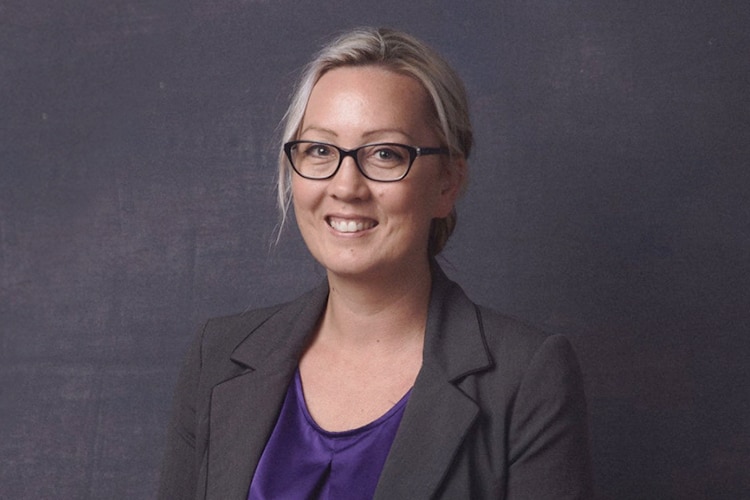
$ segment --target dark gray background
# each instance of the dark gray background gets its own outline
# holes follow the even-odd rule
[[[589,398],[597,487],[600,498],[750,498],[749,326],[750,322],[750,173],[750,4],[746,1],[637,0],[411,1],[279,1],[0,0],[0,498],[149,498],[154,495],[168,409],[178,367],[193,331],[203,319],[292,298],[323,276],[308,257],[293,225],[272,245],[276,217],[273,185],[277,130],[297,70],[332,32],[362,24],[387,25],[413,32],[439,49],[463,75],[470,94],[477,139],[469,192],[460,205],[459,227],[443,258],[445,268],[474,299],[571,338],[580,356]]]

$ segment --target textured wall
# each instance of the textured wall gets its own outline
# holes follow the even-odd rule
[[[477,135],[469,194],[461,201],[459,229],[445,253],[444,267],[477,300],[571,338],[581,358],[589,396],[597,485],[601,498],[739,498],[750,492],[750,384],[748,378],[750,314],[750,173],[750,8],[745,0],[631,2],[612,0],[450,1],[308,2],[261,0],[179,1],[0,1],[0,498],[148,498],[153,497],[172,387],[189,338],[202,319],[291,298],[322,278],[291,226],[275,246],[271,245],[276,219],[272,184],[278,124],[297,70],[331,32],[361,24],[387,25],[411,31],[441,50],[466,79]]]

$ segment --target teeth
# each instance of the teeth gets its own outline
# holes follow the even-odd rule
[[[350,221],[329,219],[329,225],[333,228],[340,232],[349,233],[361,231],[374,227],[375,223],[372,221],[356,221],[348,220]]]

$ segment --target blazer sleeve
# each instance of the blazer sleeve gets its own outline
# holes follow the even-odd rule
[[[161,500],[188,500],[196,497],[197,468],[199,461],[196,449],[197,417],[197,400],[202,361],[201,350],[204,327],[196,336],[187,354],[179,375],[174,395],[171,418],[167,430],[166,445],[161,468],[159,489],[157,498]]]
[[[507,498],[515,500],[548,498],[563,499],[587,499],[592,497],[592,479],[586,404],[580,368],[571,346],[567,339],[561,336],[550,336],[544,341],[531,359],[519,386],[511,418],[509,438],[509,461]]]

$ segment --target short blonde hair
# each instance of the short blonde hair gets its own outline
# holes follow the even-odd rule
[[[284,118],[282,143],[297,139],[308,101],[314,86],[326,72],[339,67],[377,65],[415,78],[425,89],[433,106],[435,127],[444,146],[448,148],[453,158],[468,159],[473,142],[473,136],[469,113],[468,101],[463,84],[457,74],[439,54],[419,40],[405,33],[383,28],[359,28],[343,34],[324,47],[304,69]],[[428,247],[431,256],[437,255],[445,246],[456,225],[457,216],[455,207],[447,217],[433,220],[430,230]],[[292,170],[282,150],[279,157],[278,186],[278,201],[281,214],[281,228],[285,222],[291,202],[291,180]],[[466,175],[461,177],[465,184]]]

